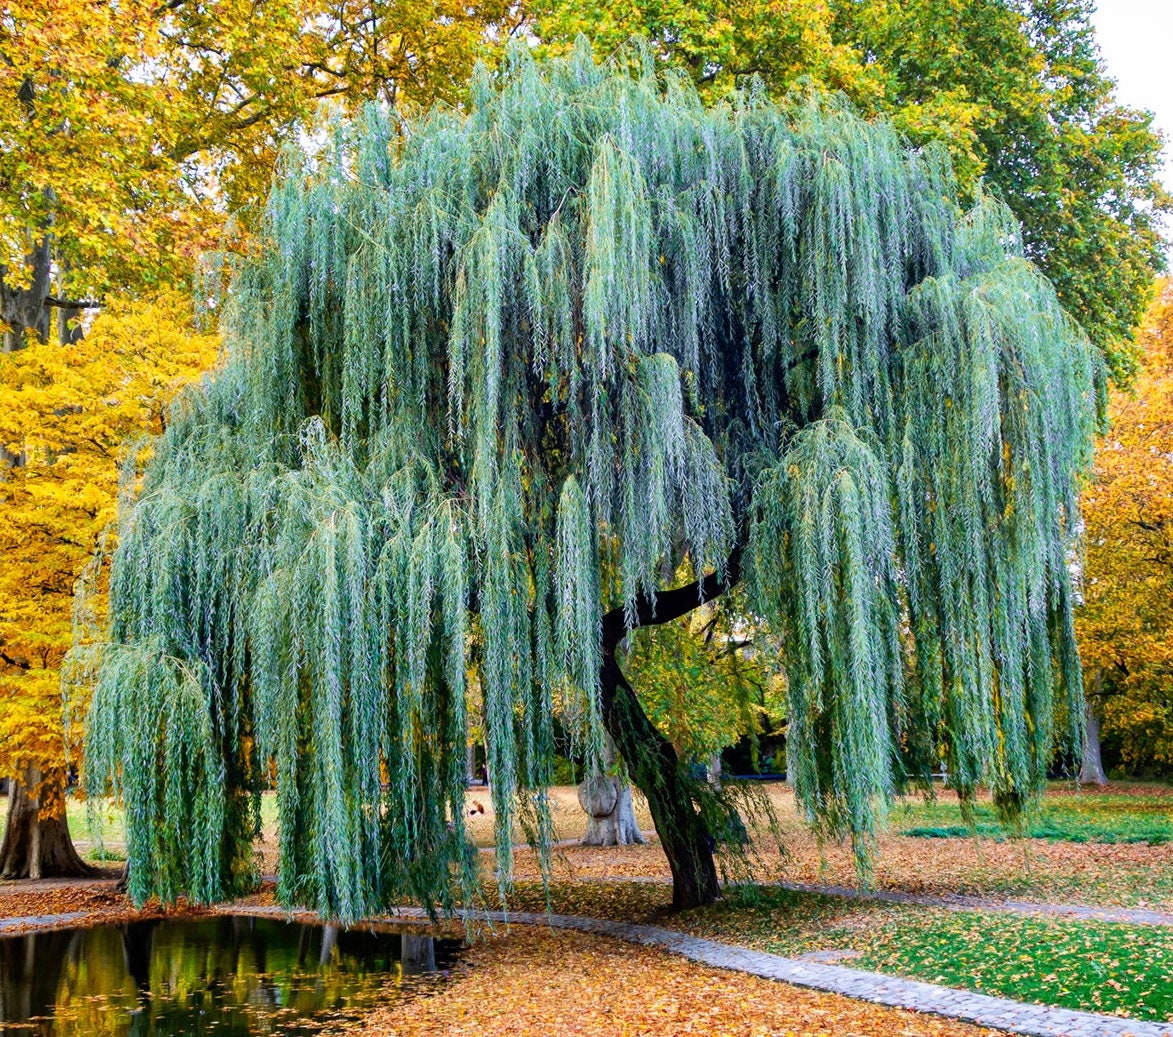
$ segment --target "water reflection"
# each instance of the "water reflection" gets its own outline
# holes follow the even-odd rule
[[[399,933],[381,933],[242,916],[218,916],[191,920],[144,920],[116,926],[54,931],[0,938],[0,1035],[10,1037],[132,1037],[215,1034],[219,1037],[320,1033],[378,1003],[426,992],[455,961],[461,942]]]

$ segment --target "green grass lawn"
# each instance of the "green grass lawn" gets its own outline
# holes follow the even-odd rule
[[[1166,927],[1150,927],[971,912],[935,912],[891,918],[856,942],[864,955],[855,963],[862,967],[1020,1000],[1149,1020],[1173,1020],[1173,930]]]
[[[955,911],[795,892],[774,887],[748,887],[735,892],[715,906],[671,915],[669,888],[641,883],[558,884],[552,888],[552,908],[557,912],[648,922],[704,937],[792,957],[820,951],[853,951],[840,964],[1029,1002],[1146,1020],[1173,1020],[1173,928],[1128,925],[997,912]],[[516,891],[517,909],[543,910],[544,898],[538,883],[526,883]]]
[[[1136,1019],[1173,1020],[1173,929],[977,911],[959,912],[903,905],[872,903],[772,889],[759,889],[720,905],[682,915],[678,923],[691,932],[794,957],[812,951],[847,950],[859,953],[843,964],[1016,999],[1093,1012],[1125,1014]]]
[[[979,803],[975,808],[976,835],[998,839],[1020,834],[1033,838],[1077,842],[1165,844],[1173,841],[1173,788],[1163,794],[1146,785],[1145,791],[1106,793],[1087,790],[1069,791],[1063,796],[1045,796],[1026,819],[1021,832],[1010,831],[999,823],[995,809],[988,803]],[[958,803],[941,799],[928,802],[907,800],[895,806],[890,817],[890,828],[902,835],[928,837],[971,837],[975,830],[965,824]]]

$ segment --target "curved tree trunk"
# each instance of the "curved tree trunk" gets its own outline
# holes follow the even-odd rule
[[[43,790],[51,787],[52,777],[43,780],[39,769],[31,768],[25,772],[24,781],[13,781],[10,788],[8,813],[0,853],[0,879],[35,879],[64,876],[88,876],[96,871],[79,857],[69,834],[63,799],[60,792],[46,794]],[[50,816],[42,817],[42,800],[58,801],[60,809],[51,809]]]
[[[659,625],[674,620],[722,594],[740,580],[740,554],[735,551],[723,572],[710,573],[701,580],[657,595],[654,601],[642,595],[637,599],[633,618],[626,608],[615,609],[603,616],[602,657],[600,680],[604,727],[629,767],[634,782],[645,795],[673,876],[673,910],[681,910],[713,903],[721,894],[713,853],[715,843],[694,806],[676,751],[648,718],[614,656],[622,640],[633,627]]]
[[[713,903],[721,894],[714,861],[712,840],[694,806],[682,776],[680,763],[671,744],[648,719],[614,656],[614,648],[605,646],[602,670],[602,697],[604,725],[628,764],[635,782],[647,798],[656,829],[669,862],[673,879],[673,910],[681,910]]]

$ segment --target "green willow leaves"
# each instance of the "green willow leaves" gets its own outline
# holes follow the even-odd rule
[[[785,110],[752,93],[706,110],[686,79],[649,73],[650,61],[599,65],[582,46],[571,58],[539,66],[517,48],[497,81],[481,73],[467,111],[439,110],[400,133],[378,108],[344,130],[326,158],[289,160],[269,199],[263,254],[240,267],[227,293],[226,363],[177,408],[124,512],[112,579],[112,629],[89,730],[85,779],[92,793],[113,785],[128,800],[132,894],[217,899],[248,874],[251,793],[275,781],[281,826],[280,899],[353,920],[410,895],[444,910],[475,898],[476,862],[463,833],[467,681],[479,683],[498,823],[498,869],[507,883],[513,821],[544,833],[555,709],[576,718],[586,745],[598,747],[601,615],[656,596],[682,564],[748,574],[752,607],[782,634],[790,682],[790,761],[805,808],[831,832],[853,834],[862,862],[887,794],[944,758],[962,791],[988,780],[1012,803],[1038,789],[1051,753],[1057,687],[1074,722],[1082,715],[1065,560],[1075,516],[1075,484],[1095,422],[1096,355],[1029,264],[1007,212],[986,198],[962,217],[942,154],[908,150],[889,126],[868,124],[830,100]]]

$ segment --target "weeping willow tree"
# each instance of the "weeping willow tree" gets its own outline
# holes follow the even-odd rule
[[[261,254],[238,268],[225,296],[227,360],[174,414],[124,511],[111,579],[112,627],[96,668],[84,772],[91,793],[112,787],[126,802],[132,894],[220,899],[247,878],[257,789],[275,782],[280,824],[280,900],[351,920],[409,896],[444,909],[473,899],[478,875],[463,832],[467,674],[480,679],[503,882],[515,822],[545,842],[555,713],[596,751],[608,732],[646,797],[672,868],[677,907],[710,901],[719,893],[707,819],[670,744],[648,720],[616,656],[632,629],[675,619],[744,580],[753,610],[782,634],[790,688],[790,768],[803,810],[827,835],[850,837],[864,863],[887,798],[943,760],[963,797],[987,783],[1010,811],[1038,792],[1058,738],[1078,739],[1081,689],[1066,563],[1076,519],[1075,489],[1096,420],[1096,355],[1023,254],[1017,225],[993,200],[959,212],[947,160],[817,97],[780,107],[753,92],[707,109],[684,78],[658,74],[638,51],[600,67],[583,44],[571,58],[539,66],[515,49],[498,79],[480,73],[465,111],[443,110],[403,127],[374,107],[315,159],[289,159],[270,195]]]

